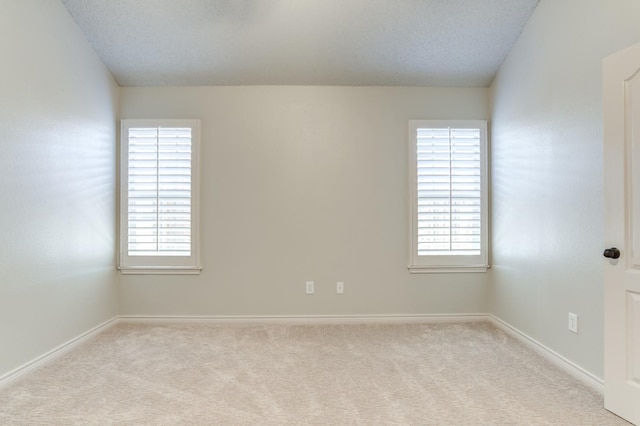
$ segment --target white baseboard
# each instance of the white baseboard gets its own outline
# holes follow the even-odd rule
[[[193,323],[232,324],[240,325],[247,324],[358,324],[369,323],[373,324],[390,323],[394,324],[409,323],[438,323],[477,322],[488,321],[506,333],[521,341],[554,364],[602,394],[604,390],[603,381],[576,364],[517,329],[491,314],[475,313],[473,314],[436,314],[414,315],[408,314],[394,315],[390,314],[382,315],[294,315],[272,316],[268,315],[230,316],[168,316],[122,315],[111,319],[72,339],[35,359],[7,373],[0,377],[0,388],[40,367],[118,323],[136,323],[159,324]]]
[[[146,323],[155,324],[188,323],[251,324],[351,324],[374,323],[419,323],[468,322],[489,321],[488,314],[475,313],[469,314],[421,315],[417,314],[387,315],[290,315],[274,316],[270,315],[228,316],[165,316],[121,315],[118,321],[126,323]]]
[[[602,394],[604,393],[604,381],[563,356],[519,330],[498,318],[493,315],[489,315],[489,321],[494,325],[506,333],[524,343],[548,360],[566,372],[570,374],[585,384],[596,390]]]
[[[118,317],[115,317],[87,331],[40,356],[8,372],[0,377],[0,388],[1,388],[39,368],[78,346],[94,336],[114,325],[118,322]]]

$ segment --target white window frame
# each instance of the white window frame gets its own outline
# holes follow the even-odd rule
[[[483,120],[409,120],[408,147],[408,183],[410,211],[409,228],[409,262],[408,269],[410,273],[443,273],[486,272],[489,267],[488,260],[488,183],[487,122]],[[479,255],[418,255],[418,234],[417,147],[417,130],[425,128],[435,128],[480,129],[481,193],[481,247]]]
[[[199,158],[200,146],[200,120],[164,119],[122,119],[121,123],[120,143],[119,204],[119,237],[118,268],[122,274],[184,274],[188,275],[199,274],[202,269],[200,261],[199,232],[199,194],[200,184],[199,180],[200,170]],[[191,164],[191,245],[189,256],[128,256],[128,154],[129,128],[159,128],[161,127],[188,127],[192,129]]]

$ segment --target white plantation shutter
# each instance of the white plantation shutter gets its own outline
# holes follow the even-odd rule
[[[481,192],[480,129],[428,128],[419,128],[417,132],[417,153],[418,241],[418,255],[480,255],[481,227]]]
[[[199,122],[192,120],[166,120],[158,121],[136,120],[123,120],[122,133],[123,144],[122,179],[125,183],[121,190],[121,244],[120,269],[149,273],[149,269],[165,271],[192,269],[199,269],[196,255],[197,223],[197,161],[194,161],[197,149]]]
[[[152,256],[156,255],[179,256],[191,256],[191,128],[128,128],[128,256]]]
[[[486,269],[486,171],[486,151],[486,122],[447,122],[411,121],[410,126],[410,159],[412,163],[410,181],[412,195],[411,258],[410,267],[445,268],[449,267]]]

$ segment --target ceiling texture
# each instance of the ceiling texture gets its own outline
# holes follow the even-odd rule
[[[61,0],[90,43],[121,86],[272,85],[327,85],[488,87],[536,6],[539,0]]]

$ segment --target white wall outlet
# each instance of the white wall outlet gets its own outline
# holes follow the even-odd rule
[[[573,313],[569,313],[568,316],[568,327],[569,331],[570,331],[577,334],[578,332],[578,315],[577,315]]]
[[[314,282],[312,281],[306,281],[306,294],[311,295],[309,294],[314,294]]]
[[[336,293],[339,294],[343,294],[344,292],[344,282],[337,282],[336,285]]]

